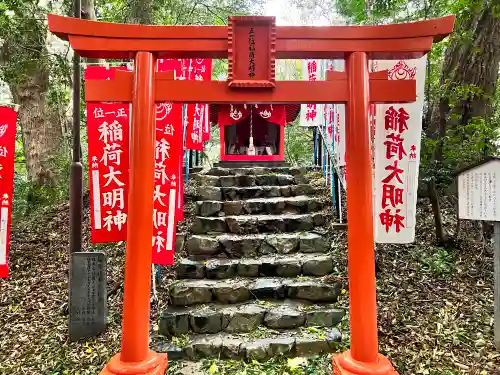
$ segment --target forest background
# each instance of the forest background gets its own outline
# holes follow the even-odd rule
[[[302,24],[379,24],[428,19],[456,13],[457,19],[454,35],[443,42],[435,45],[428,58],[422,141],[422,155],[419,183],[420,196],[430,196],[435,220],[436,240],[445,245],[453,234],[444,230],[441,216],[440,199],[444,198],[456,203],[453,174],[456,170],[497,152],[500,126],[499,95],[497,91],[500,55],[500,2],[496,0],[372,0],[288,0],[267,2],[260,0],[82,0],[82,18],[95,20],[164,25],[224,25],[229,15],[260,14],[274,10],[280,12],[288,9],[286,17]],[[0,82],[4,85],[2,101],[20,105],[16,161],[14,214],[16,218],[30,213],[35,209],[67,198],[71,139],[71,49],[48,32],[46,18],[48,12],[71,15],[72,1],[4,0],[0,3]],[[287,127],[286,158],[294,164],[312,164],[312,134],[297,126]],[[226,73],[227,64],[226,60],[215,60],[212,78],[219,79]],[[207,154],[218,142],[217,127],[213,128],[212,142],[207,145]],[[85,59],[84,63],[105,62]],[[85,153],[86,140],[84,135],[82,145]],[[85,134],[85,121],[82,121],[82,133]],[[86,119],[82,104],[82,120]]]

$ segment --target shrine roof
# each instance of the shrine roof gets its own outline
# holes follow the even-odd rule
[[[452,174],[456,177],[470,170],[474,169],[491,162],[494,161],[500,161],[500,156],[489,156],[477,162],[463,168],[462,168]]]
[[[290,123],[294,121],[296,119],[300,112],[301,106],[301,104],[285,104],[286,118],[286,123]],[[221,104],[210,104],[210,119],[211,123],[216,124],[218,124],[218,118]],[[246,120],[245,118],[241,121]]]

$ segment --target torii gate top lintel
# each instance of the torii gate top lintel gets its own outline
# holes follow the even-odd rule
[[[155,86],[155,102],[168,101],[187,103],[244,103],[248,102],[287,103],[345,103],[347,99],[348,82],[346,73],[330,72],[326,81],[311,82],[275,81],[275,58],[305,58],[346,59],[353,53],[360,52],[373,59],[399,59],[418,58],[426,54],[432,47],[433,42],[441,40],[453,30],[454,15],[436,19],[409,23],[374,26],[279,27],[275,26],[275,17],[259,16],[239,16],[229,17],[228,26],[159,26],[120,24],[83,20],[50,14],[48,19],[50,30],[61,38],[69,41],[73,49],[82,56],[94,58],[111,58],[134,59],[140,51],[146,51],[158,58],[228,58],[228,81],[200,82],[174,81],[170,74],[158,73],[155,79],[163,82]],[[411,102],[415,100],[415,81],[387,81],[387,74],[370,74],[370,101],[374,103]],[[87,82],[86,101],[131,101],[133,80],[131,73],[118,72],[113,82],[99,81]]]
[[[367,53],[370,58],[382,59],[419,58],[430,50],[433,42],[441,41],[452,31],[455,17],[451,15],[440,18],[408,23],[373,26],[274,26],[274,17],[256,16],[241,16],[229,17],[229,26],[158,26],[125,24],[91,21],[49,14],[48,19],[50,31],[62,39],[69,40],[74,50],[84,57],[97,58],[133,58],[136,52],[146,50],[155,53],[158,58],[228,58],[228,36],[231,30],[231,21],[272,21],[276,39],[275,52],[276,58],[344,58],[351,52],[362,51]]]

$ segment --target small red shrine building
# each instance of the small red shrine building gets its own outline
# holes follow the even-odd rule
[[[300,104],[228,104],[218,105],[210,105],[210,112],[211,122],[217,124],[220,129],[220,161],[256,162],[265,161],[284,161],[284,149],[285,127],[295,120],[300,111]],[[256,154],[249,153],[250,137],[252,136]]]

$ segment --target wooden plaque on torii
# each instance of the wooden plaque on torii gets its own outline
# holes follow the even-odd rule
[[[454,16],[412,23],[375,26],[287,27],[276,27],[274,17],[230,17],[229,26],[150,26],[106,23],[49,15],[49,30],[70,43],[73,49],[82,56],[94,58],[135,59],[134,72],[117,71],[114,81],[86,81],[86,101],[132,102],[133,112],[131,135],[129,209],[129,229],[127,237],[122,343],[122,349],[103,370],[102,374],[163,374],[168,366],[167,356],[149,351],[149,306],[151,253],[143,250],[151,248],[154,177],[155,102],[208,103],[345,103],[347,112],[346,134],[347,162],[350,178],[359,183],[350,185],[347,192],[351,349],[332,359],[334,374],[355,374],[380,375],[396,373],[388,359],[378,353],[376,298],[375,288],[371,153],[368,126],[369,103],[392,103],[413,102],[416,98],[416,81],[388,81],[387,71],[368,74],[368,59],[405,59],[418,58],[430,51],[433,43],[441,40],[453,31]],[[172,73],[155,72],[156,58],[229,58],[229,81],[175,81]],[[274,61],[279,58],[346,59],[346,72],[329,72],[325,81],[275,81]]]

